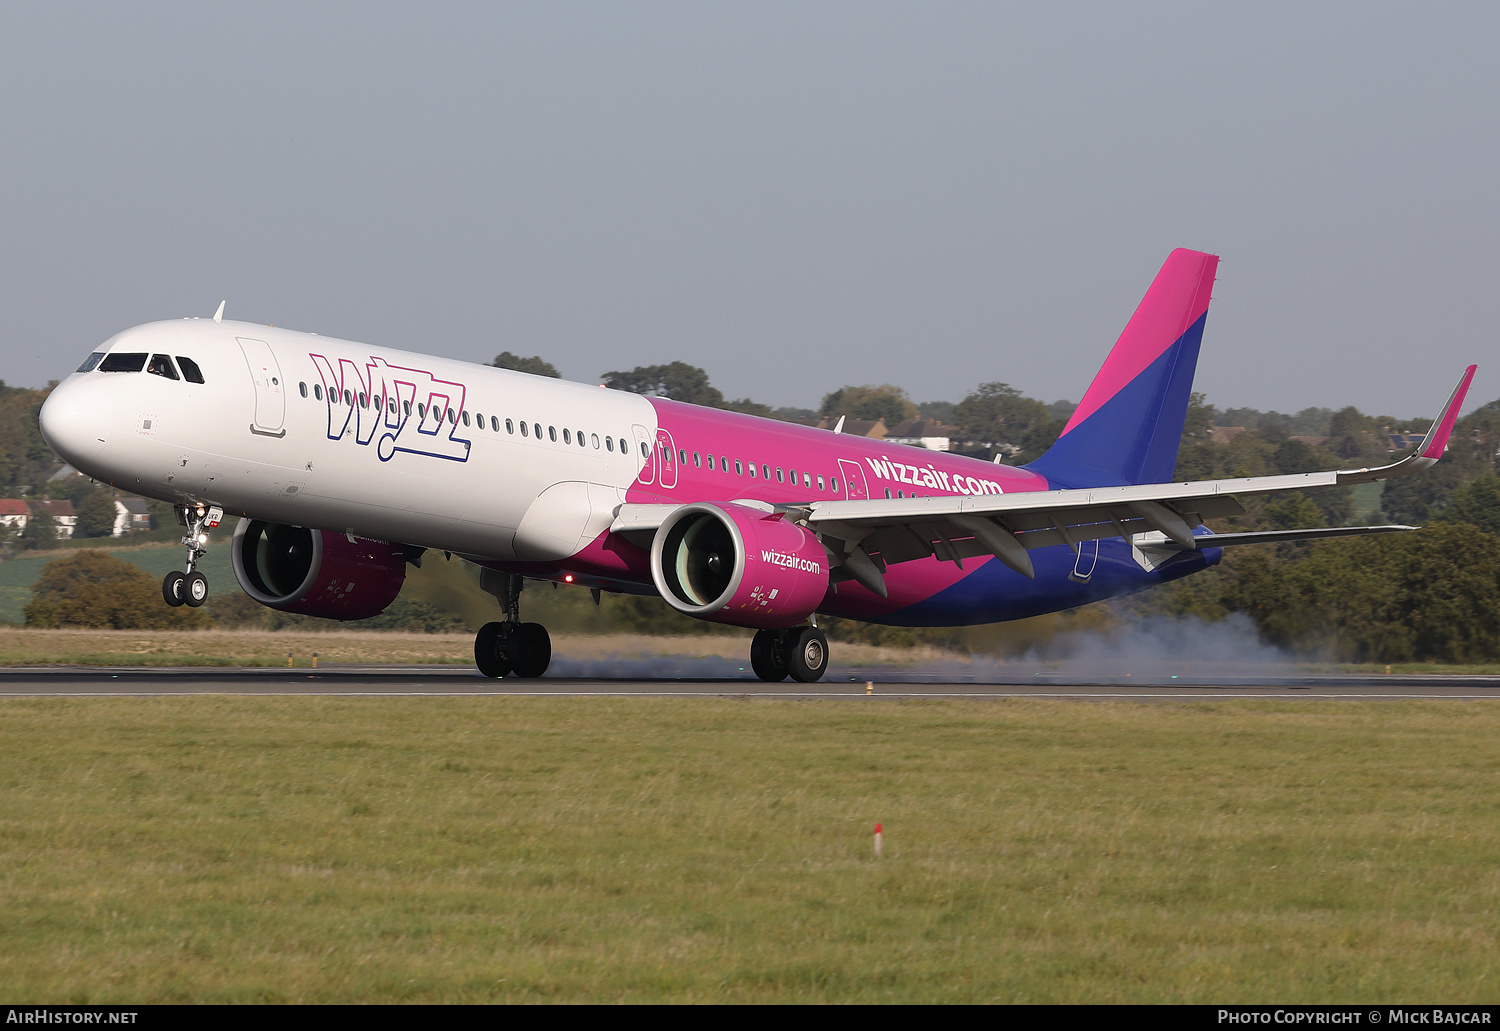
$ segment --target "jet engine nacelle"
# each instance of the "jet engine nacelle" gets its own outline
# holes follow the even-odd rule
[[[404,581],[407,555],[401,546],[382,541],[349,537],[343,534],[241,518],[232,539],[232,563],[236,579],[247,594],[261,604],[283,611],[342,620],[360,620],[380,614],[396,597]]]
[[[731,503],[698,503],[681,506],[666,517],[653,538],[650,566],[653,580],[662,597],[677,610],[701,619],[751,628],[782,628],[802,625],[826,595],[831,580],[827,552],[810,531],[787,520],[781,515]]]

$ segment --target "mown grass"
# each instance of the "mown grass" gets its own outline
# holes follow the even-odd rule
[[[295,668],[311,667],[315,652],[320,663],[413,664],[473,665],[473,635],[465,633],[435,634],[369,631],[219,630],[191,631],[143,630],[29,629],[0,627],[0,666],[50,665],[286,667],[289,653]],[[722,676],[737,676],[746,664],[751,631],[736,636],[654,637],[629,634],[554,634],[554,655],[580,659],[665,656],[726,659]],[[931,647],[901,648],[856,644],[839,644],[837,655],[839,663],[909,665],[938,661],[963,662],[967,658]]]
[[[356,699],[349,698],[6,700],[1,708],[0,993],[24,1001],[853,1001],[1170,1002],[1497,1001],[1500,970],[1500,708],[1482,702],[1091,704],[1029,701],[793,703],[758,700]],[[871,829],[885,824],[885,857],[872,857]]]

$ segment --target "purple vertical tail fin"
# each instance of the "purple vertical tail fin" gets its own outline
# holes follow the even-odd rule
[[[1081,487],[1164,482],[1172,479],[1218,261],[1217,256],[1183,249],[1172,251],[1054,446],[1027,467],[1057,486]]]

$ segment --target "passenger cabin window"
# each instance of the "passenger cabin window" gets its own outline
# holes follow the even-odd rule
[[[521,435],[524,437],[528,436],[528,424],[521,422],[520,427]]]
[[[323,393],[321,385],[315,383],[313,386],[313,392],[314,398],[321,401],[323,398]]]
[[[306,382],[299,382],[299,393],[305,399],[308,395],[308,390]]]
[[[132,353],[110,353],[103,358],[99,366],[100,372],[113,372],[138,373],[144,368],[148,357],[146,353]]]
[[[105,356],[105,352],[95,352],[90,354],[78,368],[76,371],[80,373],[86,373],[94,370]]]
[[[566,444],[572,444],[572,438],[571,431],[565,427],[562,432],[563,436],[563,442]]]

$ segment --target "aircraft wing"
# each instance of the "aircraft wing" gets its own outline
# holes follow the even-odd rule
[[[1419,447],[1411,455],[1387,466],[1322,472],[1176,483],[1164,483],[978,495],[832,501],[774,507],[818,534],[836,572],[885,597],[884,572],[890,565],[932,556],[961,565],[964,559],[992,555],[1024,575],[1035,576],[1029,550],[1066,543],[1075,550],[1081,542],[1119,536],[1128,540],[1144,533],[1140,546],[1166,552],[1233,545],[1415,529],[1407,526],[1344,527],[1237,534],[1194,535],[1193,528],[1210,519],[1239,515],[1245,511],[1240,499],[1256,495],[1369,482],[1417,473],[1433,465],[1442,455],[1476,367],[1470,365]],[[611,529],[648,546],[652,532],[677,505],[620,505]]]
[[[1329,528],[1266,533],[1194,535],[1193,528],[1207,520],[1244,513],[1240,498],[1270,493],[1370,482],[1415,473],[1434,465],[1444,451],[1475,368],[1470,365],[1419,447],[1408,457],[1383,467],[1206,481],[1068,489],[995,495],[927,497],[879,500],[815,502],[806,508],[805,523],[822,537],[836,566],[875,592],[884,595],[883,569],[891,564],[931,556],[961,564],[965,558],[993,555],[1026,576],[1035,576],[1028,550],[1065,543],[1076,550],[1080,542],[1118,536],[1127,539],[1154,531],[1160,544],[1183,550],[1239,544],[1412,529],[1406,526]]]

